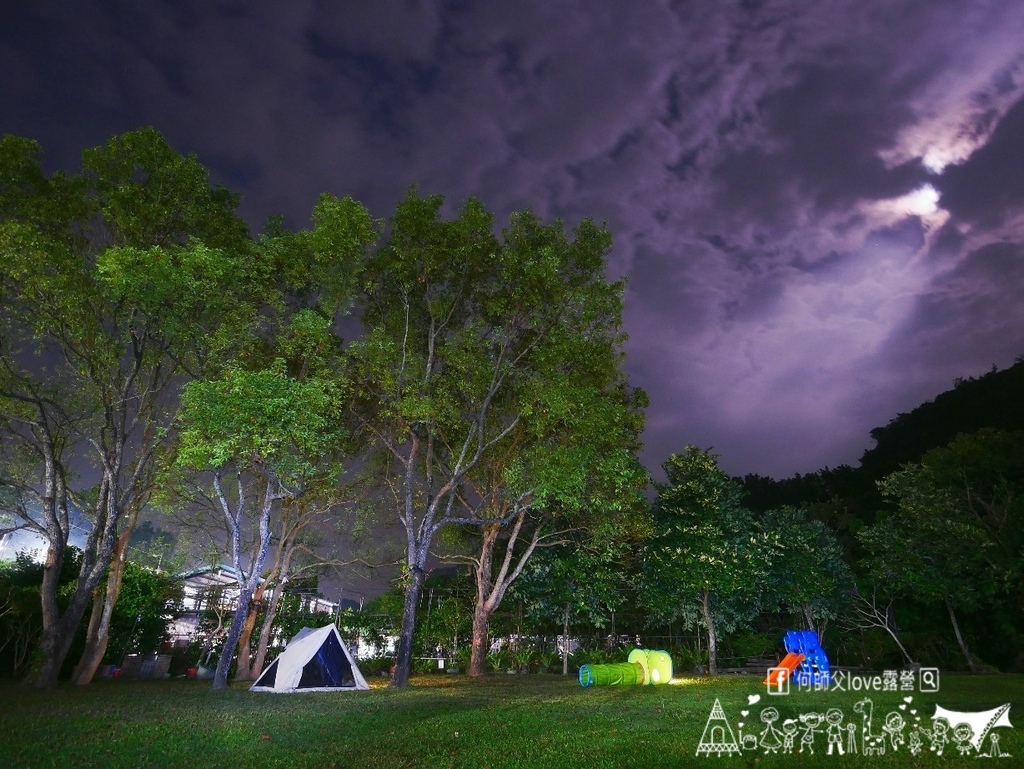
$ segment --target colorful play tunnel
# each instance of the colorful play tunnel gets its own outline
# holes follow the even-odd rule
[[[610,685],[638,685],[644,682],[644,670],[639,664],[627,662],[625,663],[602,664],[594,665],[586,664],[581,666],[579,670],[579,677],[580,685],[584,687]]]
[[[668,684],[672,678],[672,660],[667,652],[659,650],[635,649],[630,652],[627,662],[601,665],[584,665],[580,667],[579,674],[580,685],[584,687],[599,685],[643,685]]]

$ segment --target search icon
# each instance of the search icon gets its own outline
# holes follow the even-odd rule
[[[938,668],[920,668],[920,692],[925,693],[937,693],[939,690],[939,672]]]

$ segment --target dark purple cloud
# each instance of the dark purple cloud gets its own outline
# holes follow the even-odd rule
[[[243,194],[243,211],[256,227],[274,212],[301,227],[320,191],[353,195],[385,217],[411,182],[454,201],[476,194],[501,217],[523,206],[574,224],[583,216],[607,220],[617,237],[610,273],[631,277],[627,300],[628,362],[634,381],[652,394],[644,459],[653,468],[688,442],[717,448],[728,471],[785,475],[858,460],[871,428],[949,387],[954,378],[1009,364],[1023,351],[1022,248],[1024,237],[1024,10],[1016,0],[718,2],[490,3],[387,1],[360,4],[243,2],[65,3],[45,1],[10,6],[0,13],[0,130],[40,139],[50,167],[74,167],[81,149],[139,125],[156,125],[179,150],[198,153],[218,181]]]

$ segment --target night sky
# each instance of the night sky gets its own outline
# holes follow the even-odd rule
[[[510,211],[529,207],[545,218],[606,220],[616,239],[608,277],[629,276],[626,312],[628,371],[651,396],[644,460],[653,469],[687,443],[716,449],[727,472],[783,476],[856,461],[870,444],[869,430],[951,387],[954,379],[1009,366],[1024,352],[1024,8],[1020,0],[878,0],[494,2],[329,1],[57,2],[34,0],[0,8],[0,130],[40,141],[47,169],[78,169],[80,151],[121,132],[152,124],[181,152],[195,152],[215,181],[243,195],[242,211],[257,232],[270,213],[303,228],[319,192],[353,196],[385,218],[412,183],[453,203],[476,195],[505,222]]]

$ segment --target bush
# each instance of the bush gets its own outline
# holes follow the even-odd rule
[[[706,650],[697,649],[684,644],[671,646],[670,653],[673,663],[673,670],[688,673],[695,670],[699,666],[706,671],[709,665],[709,656]]]
[[[394,662],[393,658],[385,656],[378,656],[361,660],[357,660],[357,665],[364,678],[386,676],[390,675],[390,669]]]
[[[744,632],[735,635],[728,639],[727,648],[733,657],[744,661],[749,658],[755,658],[775,656],[776,648],[780,645],[782,638],[754,632]]]
[[[488,668],[494,671],[499,671],[507,669],[510,664],[510,653],[505,649],[500,649],[497,651],[492,652],[487,655]]]
[[[542,672],[560,672],[562,667],[561,656],[556,650],[544,650],[538,653],[539,664]]]

